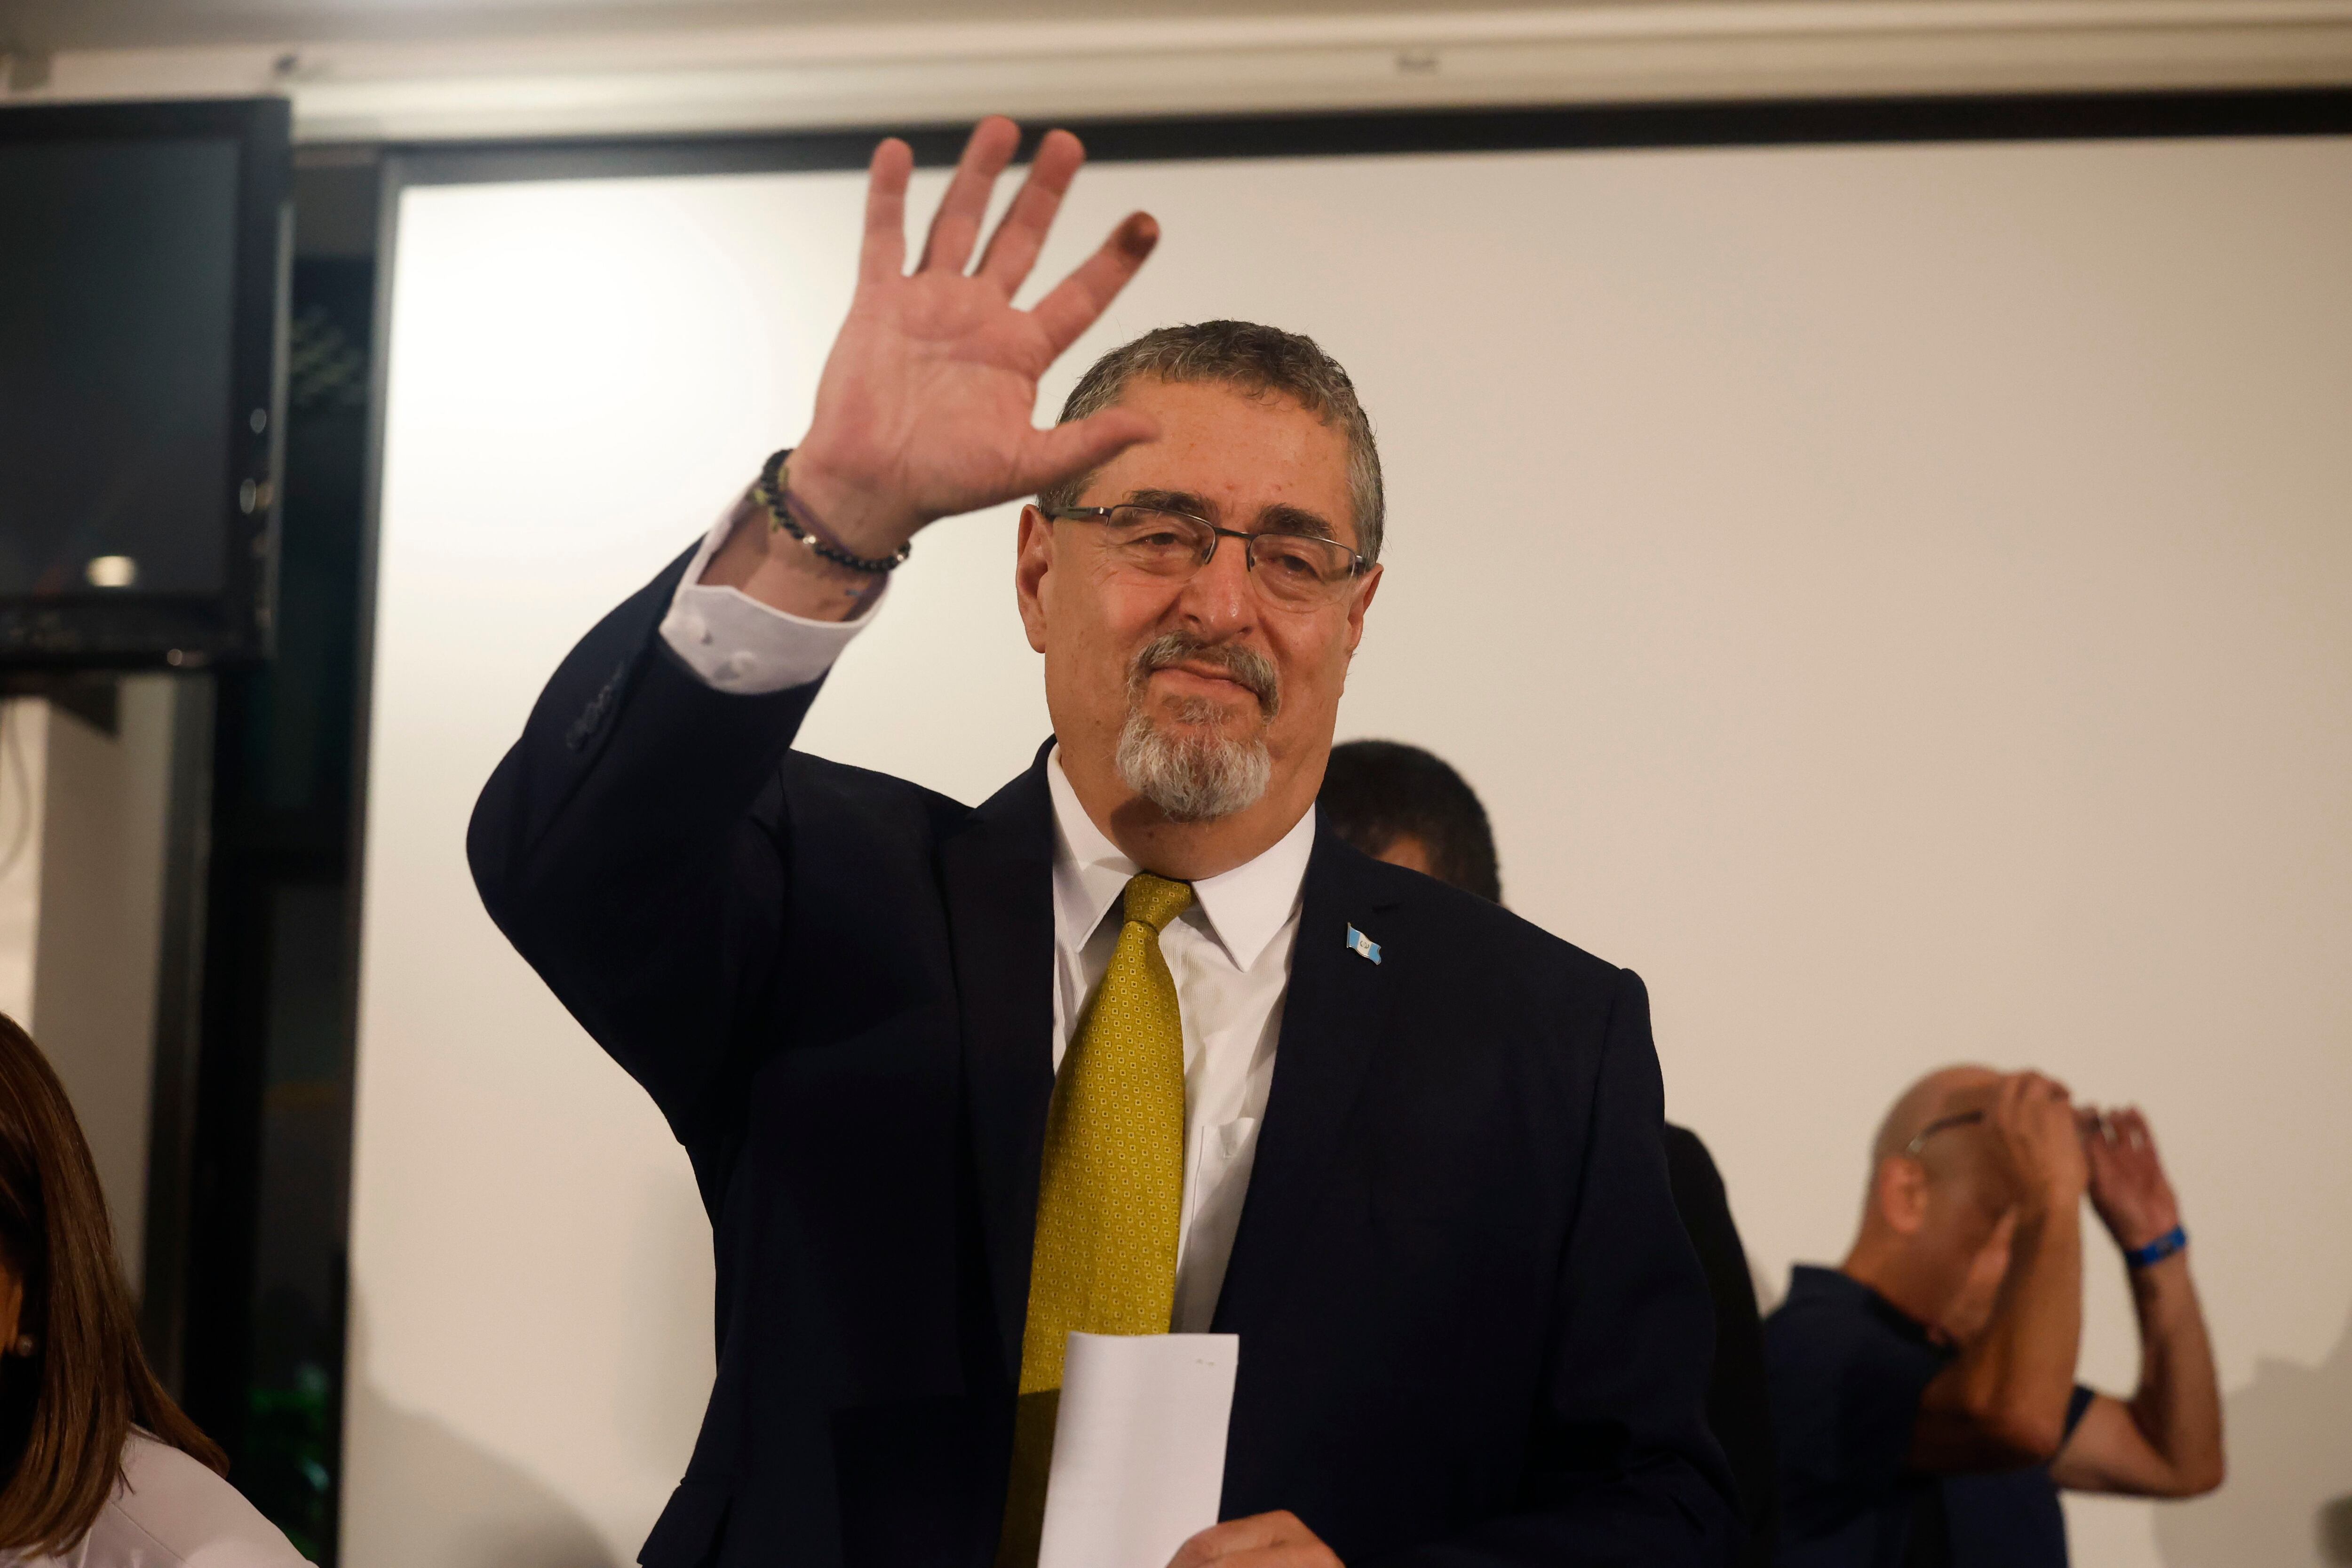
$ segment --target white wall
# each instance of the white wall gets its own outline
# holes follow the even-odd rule
[[[30,1026],[39,909],[41,826],[49,708],[37,699],[17,698],[0,701],[0,1012]]]
[[[118,681],[116,724],[110,734],[55,706],[47,710],[42,773],[46,802],[38,837],[39,930],[29,1027],[60,1076],[91,1150],[112,1219],[118,1253],[134,1293],[142,1284],[175,699],[173,675],[135,675]]]
[[[2231,1400],[2234,1479],[2205,1503],[2075,1508],[2078,1559],[2123,1565],[2319,1562],[2323,1510],[2352,1491],[2352,1194],[2339,1153],[2352,1094],[2352,506],[2351,142],[2317,141],[1654,152],[1100,167],[1084,176],[1042,273],[1065,266],[1130,205],[1157,212],[1169,236],[1143,278],[1046,387],[1052,405],[1093,352],[1163,321],[1244,314],[1316,333],[1351,368],[1381,429],[1393,502],[1389,565],[1341,728],[1430,744],[1465,769],[1494,812],[1509,900],[1528,917],[1649,977],[1673,1114],[1708,1137],[1761,1276],[1843,1248],[1874,1118],[1910,1077],[1956,1057],[2047,1066],[2087,1096],[2147,1107],[2182,1190]],[[364,922],[345,1551],[351,1565],[626,1563],[683,1463],[709,1374],[708,1238],[685,1163],[648,1103],[581,1035],[488,924],[466,879],[461,836],[474,794],[568,643],[701,529],[770,447],[795,435],[852,278],[858,181],[831,174],[415,190],[403,204],[395,283]],[[809,720],[807,746],[977,799],[1021,767],[1045,729],[1036,668],[1010,606],[1009,510],[931,531]],[[2116,1269],[2095,1265],[2084,1373],[2117,1389],[2133,1377],[2132,1335]]]
[[[116,683],[116,722],[110,732],[40,699],[13,699],[0,705],[0,1009],[32,1032],[67,1090],[97,1167],[126,1279],[136,1293],[142,1275],[167,812],[173,731],[173,676],[130,675]]]

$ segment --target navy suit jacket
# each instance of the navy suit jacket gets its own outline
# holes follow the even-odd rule
[[[591,1034],[652,1095],[690,1158],[715,1231],[717,1382],[688,1472],[641,1552],[645,1567],[989,1568],[1003,1507],[1051,1067],[1052,812],[1040,763],[976,810],[906,782],[791,750],[816,686],[762,696],[727,695],[699,683],[657,637],[684,557],[594,627],[560,668],[478,804],[467,847],[492,917]],[[1290,1509],[1349,1564],[1718,1565],[1731,1550],[1731,1483],[1701,1415],[1712,1341],[1708,1295],[1670,1196],[1661,1142],[1661,1089],[1641,982],[1484,901],[1361,856],[1324,830],[1314,842],[1268,1109],[1213,1328],[1241,1336],[1223,1514]],[[1381,945],[1377,964],[1346,946],[1349,925]]]

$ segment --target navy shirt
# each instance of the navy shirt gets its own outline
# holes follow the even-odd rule
[[[1775,1430],[1780,1499],[1781,1568],[2064,1568],[2068,1561],[2063,1512],[2046,1465],[1994,1473],[1938,1478],[1906,1468],[1921,1394],[1956,1354],[1869,1288],[1833,1269],[1798,1266],[1786,1300],[1764,1322],[1767,1377]],[[2069,1436],[2092,1395],[2078,1386],[2070,1401],[2065,1429]]]

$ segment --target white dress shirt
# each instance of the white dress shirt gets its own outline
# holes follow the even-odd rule
[[[1160,946],[1176,984],[1183,1035],[1186,1090],[1184,1169],[1173,1329],[1183,1333],[1207,1331],[1230,1256],[1270,1087],[1314,826],[1312,808],[1281,840],[1239,868],[1193,883],[1194,903],[1161,932]],[[1057,828],[1054,871],[1055,958],[1054,1059],[1057,1072],[1085,1006],[1107,972],[1123,921],[1117,910],[1127,881],[1140,870],[1089,818],[1063,769],[1057,749],[1045,768]]]
[[[1210,1324],[1232,1249],[1270,1088],[1314,825],[1312,809],[1281,840],[1242,867],[1194,883],[1194,903],[1161,933],[1161,947],[1177,987],[1183,1032],[1186,1091],[1184,1171],[1173,1329],[1204,1332]],[[812,620],[775,610],[731,588],[701,584],[698,579],[731,528],[731,508],[690,562],[660,628],[666,643],[707,685],[748,696],[803,685],[823,674],[879,606],[847,623]],[[1087,1003],[1107,971],[1122,922],[1114,912],[1128,880],[1140,869],[1087,816],[1055,752],[1045,770],[1057,828],[1054,863],[1055,960],[1053,1058],[1057,1071]]]
[[[226,1481],[194,1458],[135,1429],[123,1449],[124,1479],[79,1543],[61,1555],[28,1555],[0,1550],[0,1564],[7,1568],[310,1568],[282,1533]]]
[[[766,694],[804,685],[824,674],[857,633],[869,624],[886,593],[855,619],[838,622],[805,618],[771,608],[732,587],[700,584],[700,577],[732,530],[736,509],[730,505],[707,534],[688,566],[660,628],[667,646],[709,687],[743,695]]]

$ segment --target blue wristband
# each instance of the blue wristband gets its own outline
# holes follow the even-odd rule
[[[2133,1269],[2144,1268],[2182,1251],[2187,1245],[2188,1237],[2184,1227],[2176,1225],[2171,1230],[2143,1247],[2125,1251],[2124,1256],[2127,1267]]]

